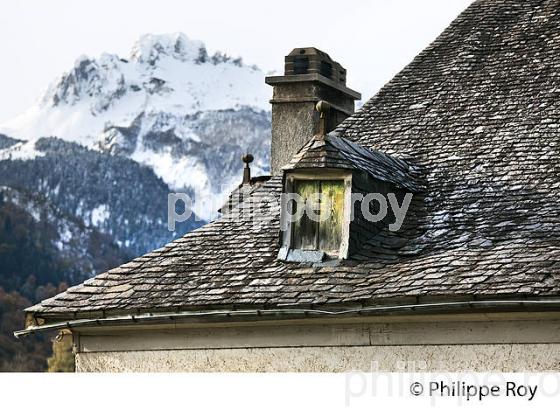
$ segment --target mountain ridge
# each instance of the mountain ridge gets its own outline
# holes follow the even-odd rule
[[[254,157],[253,174],[267,174],[269,169],[270,119],[268,100],[270,91],[264,82],[264,75],[258,67],[245,65],[241,58],[232,58],[219,51],[210,56],[202,42],[190,39],[181,32],[165,35],[144,35],[133,46],[128,58],[106,53],[95,59],[83,56],[78,58],[72,69],[53,82],[39,102],[24,113],[0,125],[0,132],[13,139],[24,140],[16,147],[0,147],[0,160],[34,160],[44,154],[34,147],[39,139],[51,136],[117,157],[125,157],[148,167],[167,184],[170,191],[189,192],[194,195],[194,212],[206,221],[216,218],[218,207],[241,179],[242,165],[238,157],[250,150]]]

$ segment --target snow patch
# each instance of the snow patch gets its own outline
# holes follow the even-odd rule
[[[65,248],[67,244],[69,244],[73,237],[73,233],[72,232],[67,225],[64,225],[59,233],[59,240],[55,242],[55,246],[61,251]]]
[[[32,160],[38,157],[41,157],[45,155],[44,153],[35,149],[35,141],[29,142],[21,142],[11,146],[3,150],[0,150],[0,161],[7,160]]]
[[[162,152],[158,152],[142,149],[135,152],[130,158],[153,169],[156,174],[169,186],[171,190],[178,192],[183,192],[187,190],[194,192],[193,205],[193,210],[196,215],[204,220],[211,220],[215,218],[218,210],[225,200],[227,195],[236,184],[232,181],[225,181],[224,186],[212,186],[206,167],[197,157],[175,157],[170,151]]]
[[[148,34],[141,36],[139,40],[134,44],[131,54],[131,59],[136,61],[153,63],[162,55],[170,56],[183,61],[190,59],[194,60],[200,57],[205,47],[201,41],[191,40],[183,33],[175,33],[168,35],[160,35]]]
[[[92,210],[90,219],[91,221],[91,225],[92,225],[96,227],[100,227],[110,216],[109,208],[107,205],[103,204],[98,206]]]

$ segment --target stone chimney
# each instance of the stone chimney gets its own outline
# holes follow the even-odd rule
[[[309,48],[295,48],[285,59],[285,72],[283,76],[272,76],[266,78],[265,82],[273,87],[272,114],[271,172],[273,176],[281,174],[281,170],[301,148],[306,143],[319,131],[319,119],[320,113],[314,108],[319,100],[325,101],[331,106],[326,123],[326,132],[332,131],[337,125],[354,112],[354,101],[361,98],[361,94],[346,87],[346,70],[339,64],[331,59],[329,55],[315,48]]]

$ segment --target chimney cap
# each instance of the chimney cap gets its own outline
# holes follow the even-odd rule
[[[340,64],[335,61],[326,53],[314,47],[294,48],[285,58],[285,75],[299,75],[316,73],[333,81],[340,84],[346,84],[346,70]]]
[[[287,57],[297,55],[319,55],[331,61],[333,61],[329,55],[325,52],[315,47],[298,47],[296,48],[295,48],[289,53]]]

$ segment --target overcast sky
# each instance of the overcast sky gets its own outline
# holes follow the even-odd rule
[[[18,1],[2,1],[0,5],[0,121],[10,118],[32,105],[52,80],[72,67],[74,61],[79,55],[97,56],[103,52],[116,53],[126,58],[136,38],[145,33],[163,33],[181,31],[190,37],[204,41],[210,52],[221,50],[230,55],[243,57],[246,63],[259,65],[264,71],[282,70],[284,56],[294,47],[315,46],[327,52],[347,69],[349,86],[363,93],[364,98],[368,98],[436,37],[473,0],[320,0],[316,1],[288,0],[276,1],[218,0],[96,0],[91,2],[72,0],[22,0]]]

